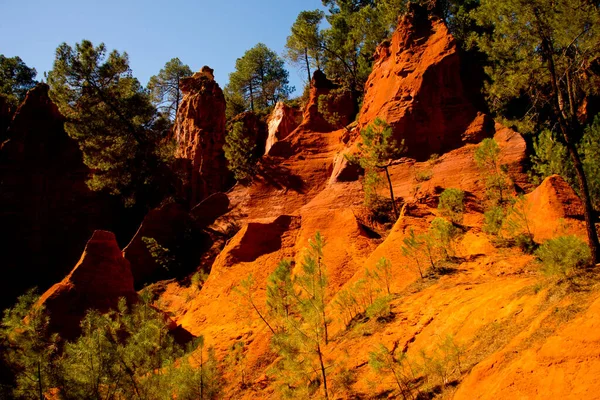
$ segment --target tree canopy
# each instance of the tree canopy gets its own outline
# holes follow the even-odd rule
[[[286,100],[294,88],[289,86],[288,73],[284,66],[284,62],[277,54],[261,42],[248,51],[240,58],[236,59],[235,71],[229,75],[229,83],[226,88],[227,92],[243,101],[246,108],[253,111],[258,111],[274,105],[280,100]]]
[[[307,82],[311,82],[311,69],[321,69],[325,57],[323,49],[321,45],[322,39],[319,25],[324,17],[324,12],[320,10],[314,10],[312,11],[302,11],[298,16],[291,28],[291,35],[287,37],[286,48],[287,52],[286,57],[293,63],[299,66],[301,70],[306,70],[308,78]]]
[[[489,27],[489,31],[476,37],[476,45],[490,58],[486,71],[491,80],[486,89],[491,107],[500,113],[506,114],[517,101],[521,103],[513,117],[529,123],[524,127],[534,131],[544,126],[558,132],[568,151],[577,177],[580,195],[584,204],[589,244],[596,263],[600,250],[597,233],[594,226],[594,214],[588,183],[581,158],[576,149],[576,144],[583,134],[583,129],[578,119],[578,110],[587,96],[598,94],[600,83],[600,76],[594,69],[600,54],[600,11],[597,4],[584,0],[558,0],[550,3],[542,0],[505,0],[501,1],[481,0],[480,6],[471,13],[479,25]]]
[[[37,74],[35,68],[29,68],[18,56],[10,58],[0,54],[0,95],[4,95],[8,100],[11,105],[15,106],[23,101],[28,90],[34,87],[37,83],[34,78]]]
[[[96,47],[89,41],[84,40],[73,48],[64,42],[57,49],[53,70],[48,75],[51,97],[66,118],[65,129],[69,135],[78,141],[83,153],[85,163],[93,172],[88,184],[94,190],[107,190],[123,199],[126,204],[133,204],[139,199],[160,198],[159,183],[163,175],[162,169],[166,160],[160,144],[168,125],[166,121],[157,114],[148,94],[132,75],[127,54],[114,50],[108,54],[104,43]]]
[[[151,77],[147,86],[155,106],[171,120],[175,119],[182,97],[179,85],[181,78],[193,75],[190,67],[184,64],[177,58],[173,58],[165,64],[165,66],[158,74]]]

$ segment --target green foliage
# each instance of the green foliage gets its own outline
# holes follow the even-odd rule
[[[278,332],[284,331],[288,325],[288,320],[293,314],[297,312],[296,307],[296,297],[297,295],[292,277],[292,266],[290,260],[281,260],[272,274],[270,274],[268,278],[266,293],[267,293],[267,307],[269,316],[276,321]]]
[[[176,388],[175,392],[176,398],[188,399],[213,400],[220,398],[224,384],[225,383],[219,370],[219,364],[212,346],[207,348],[205,357],[205,352],[204,337],[197,337],[191,347],[198,349],[187,356],[183,358],[181,364],[168,371],[173,373],[170,383],[172,389]],[[158,397],[161,398],[171,398],[175,396],[170,395],[167,397]]]
[[[327,58],[324,70],[328,77],[341,81],[346,88],[359,92],[364,91],[364,85],[371,70],[372,56],[378,44],[389,35],[389,26],[384,25],[379,11],[373,2],[364,2],[327,0],[322,3],[329,8],[329,13],[326,17],[329,23],[329,27],[321,32],[322,38],[322,48]]]
[[[334,104],[337,98],[344,95],[344,89],[333,89],[326,95],[320,95],[317,100],[317,105],[319,114],[332,126],[336,129],[344,128],[348,132],[348,128],[344,124],[342,118],[338,112],[331,110],[331,105]]]
[[[156,263],[163,268],[168,271],[170,266],[176,261],[175,257],[171,254],[170,250],[162,246],[158,243],[156,239],[148,237],[142,237],[142,240],[146,246],[150,254]]]
[[[363,182],[363,186],[365,194],[365,203],[367,207],[372,207],[377,198],[377,188],[381,186],[383,182],[383,178],[379,175],[379,170],[385,171],[388,181],[391,199],[396,218],[398,217],[394,196],[388,169],[393,159],[399,157],[406,149],[403,142],[399,144],[393,139],[393,133],[392,129],[384,120],[377,118],[360,132],[361,138],[361,142],[358,146],[359,151],[357,155],[347,157],[350,162],[360,165],[365,171],[365,176]]]
[[[49,318],[43,306],[34,306],[39,297],[34,288],[25,294],[19,297],[14,307],[5,310],[0,327],[0,355],[16,376],[15,383],[11,395],[18,399],[37,399],[57,382],[56,372],[52,366],[58,354],[58,336],[50,334],[48,330]]]
[[[35,68],[29,68],[18,56],[10,58],[0,54],[0,94],[5,96],[9,104],[15,107],[24,100],[26,93],[38,83],[34,80],[37,74]]]
[[[390,305],[391,297],[392,263],[387,259],[383,257],[376,263],[374,270],[366,269],[363,278],[357,281],[348,288],[340,291],[336,296],[333,302],[334,306],[338,313],[341,321],[348,328],[359,318],[365,316],[369,319],[380,320],[384,320],[391,314]]]
[[[48,318],[42,307],[33,305],[36,298],[31,292],[19,299],[15,308],[6,311],[0,332],[0,342],[8,341],[9,345],[3,355],[16,375],[16,383],[13,394],[15,398],[32,399],[43,398],[42,393],[47,393],[50,388],[56,388],[61,399],[108,399],[113,400],[126,398],[154,399],[175,397],[182,399],[215,398],[222,384],[215,357],[209,353],[208,361],[194,364],[203,368],[191,367],[187,360],[199,352],[192,354],[193,344],[187,352],[170,336],[166,318],[150,305],[147,293],[140,294],[141,301],[129,308],[122,298],[117,310],[102,314],[95,310],[90,310],[81,323],[82,333],[75,341],[65,343],[62,353],[57,352],[59,337],[48,333]],[[198,374],[204,374],[205,395],[197,395]],[[179,359],[179,365],[174,364]]]
[[[403,239],[403,244],[401,248],[403,255],[412,259],[415,263],[407,265],[407,268],[414,270],[418,273],[422,280],[426,271],[425,263],[422,262],[422,248],[424,244],[420,234],[417,236],[412,228],[411,228],[408,236]]]
[[[422,369],[427,379],[430,383],[444,387],[450,382],[450,378],[457,373],[459,377],[462,373],[462,368],[461,359],[464,355],[465,349],[463,346],[457,344],[452,336],[448,335],[439,345],[429,353],[421,351],[422,365]]]
[[[327,282],[326,269],[322,262],[325,241],[318,231],[315,236],[309,240],[309,247],[306,251],[301,266],[301,271],[290,286],[290,264],[285,262],[280,263],[277,269],[269,278],[269,303],[272,314],[276,314],[276,319],[284,323],[283,327],[274,332],[271,343],[272,348],[280,357],[270,372],[277,378],[280,395],[286,398],[303,398],[314,395],[322,385],[324,397],[328,397],[327,363],[324,348],[328,342],[328,326],[330,322],[325,313],[327,290]]]
[[[557,76],[561,77],[557,88],[566,104],[571,95],[572,104],[563,108],[567,120],[575,115],[581,102],[588,94],[597,93],[599,75],[590,72],[591,62],[600,55],[600,49],[597,45],[600,40],[600,31],[594,28],[600,24],[600,13],[597,4],[584,0],[558,0],[550,3],[544,0],[480,0],[480,6],[471,14],[478,24],[486,30],[473,37],[478,47],[490,59],[486,72],[491,79],[486,88],[490,106],[497,112],[510,112],[511,103],[526,96],[527,105],[519,110],[516,117],[523,120],[530,119],[541,125],[550,116],[550,123],[554,123],[559,112],[551,99],[553,95],[549,60],[553,61]],[[578,89],[569,94],[569,85]]]
[[[230,348],[226,360],[227,368],[232,369],[235,371],[236,378],[239,380],[239,385],[241,389],[245,389],[247,385],[246,378],[246,347],[243,341],[236,341]]]
[[[555,134],[546,129],[534,140],[533,145],[534,153],[531,158],[532,164],[531,175],[535,183],[539,183],[548,176],[558,174],[573,187],[575,191],[580,192],[574,168],[566,147]],[[600,211],[600,168],[597,161],[600,157],[600,116],[596,116],[592,124],[587,126],[577,147],[588,183],[591,199],[595,209]]]
[[[593,205],[596,210],[600,210],[600,166],[598,160],[600,160],[600,115],[596,115],[594,122],[585,128],[583,137],[578,147],[578,151],[581,156],[585,173],[589,187],[590,197]]]
[[[192,72],[189,66],[185,65],[177,58],[173,58],[165,64],[165,67],[159,71],[158,75],[152,76],[149,81],[147,87],[152,97],[153,102],[160,112],[164,113],[172,121],[175,119],[182,96],[181,91],[179,86],[181,78],[191,76]]]
[[[400,393],[404,399],[412,399],[416,397],[415,392],[417,389],[415,384],[416,378],[415,370],[409,361],[405,353],[400,352],[396,355],[394,350],[390,350],[381,343],[378,349],[369,353],[369,365],[372,369],[383,377],[391,376],[397,386]]]
[[[438,256],[442,258],[442,260],[447,259],[455,255],[455,243],[460,231],[450,222],[442,218],[435,218],[431,223],[428,234],[431,238],[431,240]]]
[[[223,148],[228,164],[229,170],[233,172],[236,179],[242,181],[250,179],[255,173],[256,164],[258,160],[255,155],[255,150],[256,144],[251,141],[249,133],[245,131],[243,122],[240,121],[233,124],[233,129],[227,133],[225,140],[225,144]]]
[[[259,111],[275,104],[280,100],[285,100],[294,89],[288,85],[288,73],[284,68],[284,61],[264,44],[260,43],[244,53],[243,57],[237,59],[235,69],[229,76],[229,81],[226,90],[236,102],[243,100],[246,110]]]
[[[464,211],[465,211],[464,200],[465,195],[463,191],[459,189],[454,189],[447,189],[442,192],[439,199],[438,210],[442,216],[446,217],[451,221],[458,224],[462,223]]]
[[[576,182],[576,177],[574,173],[573,167],[566,148],[553,132],[549,130],[543,130],[533,141],[533,153],[531,157],[531,170],[530,174],[534,183],[539,184],[544,179],[554,174],[560,175],[571,185]]]
[[[497,236],[501,233],[502,225],[505,214],[503,208],[499,206],[495,206],[484,212],[483,231],[488,234]]]
[[[500,163],[500,157],[501,149],[494,139],[488,138],[483,140],[474,153],[474,158],[479,168],[482,172],[484,176],[488,199],[493,206],[497,204],[502,205],[507,199],[507,193],[510,188],[510,180],[504,168]]]
[[[208,278],[208,274],[202,271],[199,271],[194,273],[191,277],[191,286],[198,289],[201,289]]]
[[[578,268],[584,267],[588,265],[591,259],[591,255],[590,250],[586,243],[574,235],[560,236],[545,242],[534,252],[538,258],[545,273],[549,275],[558,275],[568,277]]]
[[[246,278],[240,281],[239,285],[234,287],[234,291],[242,300],[245,304],[247,306],[253,310],[265,324],[273,334],[277,333],[273,327],[266,318],[267,316],[265,312],[259,308],[254,299],[256,290],[256,283],[252,274],[249,274]]]
[[[430,169],[420,171],[416,172],[415,177],[415,181],[418,182],[422,182],[429,181],[433,176],[433,171]]]
[[[57,49],[53,70],[49,74],[50,96],[66,119],[65,129],[70,136],[77,140],[83,152],[84,162],[94,172],[87,185],[94,190],[106,190],[121,197],[126,205],[131,205],[141,198],[150,202],[160,200],[164,194],[166,169],[169,161],[162,158],[164,152],[159,151],[169,123],[158,116],[149,96],[137,79],[132,77],[127,54],[114,51],[107,54],[104,44],[94,47],[91,42],[84,40],[73,48],[63,42]]]
[[[323,11],[317,9],[312,11],[304,11],[300,12],[291,28],[291,34],[287,39],[285,47],[287,51],[286,58],[292,63],[298,66],[300,70],[307,71],[308,81],[309,84],[312,78],[311,69],[321,69],[325,57],[322,45],[322,36],[319,30],[319,26],[324,16]]]

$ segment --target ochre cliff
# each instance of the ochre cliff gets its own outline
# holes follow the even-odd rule
[[[443,21],[436,18],[428,18],[426,13],[415,12],[404,17],[390,40],[379,46],[373,68],[365,87],[365,95],[359,121],[361,126],[367,125],[377,117],[382,118],[393,127],[394,135],[398,142],[404,141],[408,149],[407,155],[421,160],[426,159],[432,154],[440,154],[459,147],[465,143],[476,143],[493,133],[493,124],[490,119],[485,123],[472,123],[478,118],[478,111],[467,86],[472,83],[463,79],[461,72],[464,62],[461,58],[457,44]]]
[[[7,133],[8,139],[0,147],[0,247],[2,271],[12,279],[0,282],[0,308],[12,304],[16,296],[28,288],[35,286],[42,290],[64,277],[78,258],[87,240],[95,229],[108,229],[119,231],[130,224],[129,217],[122,206],[108,195],[90,191],[86,184],[90,170],[84,165],[82,154],[76,142],[67,135],[63,128],[64,119],[48,96],[48,85],[41,84],[28,92],[26,98],[16,111]]]
[[[370,353],[383,345],[404,359],[411,393],[406,398],[502,399],[595,398],[600,391],[600,334],[600,280],[591,272],[574,280],[545,278],[534,255],[483,231],[488,195],[485,173],[473,159],[481,139],[491,136],[500,146],[499,162],[508,177],[508,193],[512,196],[525,193],[524,214],[536,245],[559,234],[568,233],[585,238],[580,200],[563,179],[552,175],[534,189],[526,173],[527,145],[521,134],[498,123],[479,109],[461,73],[462,61],[454,40],[441,20],[414,14],[402,19],[389,44],[380,46],[357,125],[352,123],[355,100],[342,93],[328,106],[343,119],[332,125],[319,111],[318,98],[338,88],[317,71],[301,123],[296,124],[283,106],[278,106],[269,121],[279,121],[251,182],[236,185],[225,194],[217,193],[228,185],[222,150],[225,132],[224,99],[208,68],[183,82],[184,97],[174,130],[180,167],[189,177],[183,192],[193,208],[170,204],[150,212],[122,257],[111,233],[96,232],[71,275],[44,294],[41,300],[64,326],[74,327],[83,305],[106,310],[119,295],[134,299],[134,277],[156,267],[141,239],[147,235],[174,246],[186,219],[221,239],[221,246],[198,262],[211,272],[201,288],[184,279],[163,281],[153,287],[157,305],[194,336],[204,335],[205,347],[215,346],[217,357],[224,361],[235,343],[244,343],[244,381],[241,385],[230,366],[220,369],[226,382],[224,397],[239,399],[281,399],[271,369],[278,359],[269,343],[272,333],[255,311],[265,309],[267,279],[282,259],[290,260],[297,275],[309,240],[318,230],[325,239],[322,262],[327,276],[326,313],[330,320],[329,343],[321,345],[329,381],[330,398],[397,398],[402,397],[391,375],[375,372],[369,365]],[[356,152],[360,129],[379,116],[392,125],[396,139],[405,140],[409,152],[389,167],[391,185],[402,211],[398,220],[384,220],[365,207],[362,171],[350,168],[344,155]],[[443,268],[421,275],[403,247],[410,236],[427,232],[433,220],[443,214],[438,209],[441,193],[450,187],[463,190],[465,197],[463,219],[454,225],[460,233]],[[383,256],[391,262],[389,289],[390,313],[384,318],[359,317],[348,327],[337,305],[342,290],[353,291]],[[239,296],[239,283],[251,274],[255,282],[252,307]],[[388,187],[379,188],[380,196],[388,196]],[[249,125],[252,118],[246,114],[240,120]],[[127,258],[135,265],[132,275]],[[101,269],[106,276],[94,278]],[[98,288],[89,286],[97,278]]]
[[[582,237],[581,211],[571,189],[557,177],[550,177],[534,192],[525,171],[527,145],[520,134],[495,122],[473,104],[461,76],[458,50],[444,23],[436,19],[422,21],[402,20],[387,50],[383,46],[369,83],[359,122],[361,127],[380,116],[391,123],[399,139],[405,139],[410,152],[389,169],[393,190],[402,205],[402,215],[394,224],[380,225],[363,205],[363,191],[358,171],[350,173],[342,155],[355,151],[359,130],[336,129],[318,116],[317,89],[313,89],[300,126],[277,140],[259,163],[259,172],[249,186],[236,185],[228,194],[231,210],[211,226],[221,230],[231,218],[242,226],[212,263],[210,275],[200,291],[172,281],[166,284],[159,301],[176,321],[195,335],[204,335],[207,344],[216,346],[218,356],[225,357],[233,342],[242,341],[246,347],[246,387],[242,390],[230,370],[223,373],[233,382],[227,386],[226,397],[254,399],[279,398],[276,385],[267,372],[277,359],[269,348],[270,331],[249,305],[243,302],[234,288],[251,273],[256,284],[253,302],[264,308],[266,280],[281,259],[292,260],[297,273],[309,239],[319,230],[326,241],[323,258],[328,278],[327,310],[332,319],[329,344],[323,350],[332,379],[330,389],[334,398],[394,396],[395,383],[368,367],[369,354],[381,344],[404,353],[415,366],[424,363],[421,353],[440,354],[448,337],[461,350],[460,368],[453,369],[444,396],[463,398],[576,398],[596,392],[600,386],[589,374],[576,371],[578,362],[591,372],[600,368],[596,354],[600,341],[592,331],[596,325],[597,284],[585,294],[574,295],[541,276],[535,258],[515,247],[504,248],[482,231],[486,193],[484,172],[474,162],[474,153],[481,139],[492,136],[500,147],[500,162],[510,178],[510,194],[531,192],[526,198],[527,210],[537,208],[527,214],[537,243],[557,233],[558,221]],[[456,264],[441,276],[420,278],[401,247],[411,232],[423,233],[438,214],[439,194],[448,187],[465,191],[465,212],[460,240],[456,245]],[[392,317],[385,321],[362,321],[346,331],[335,305],[339,293],[364,278],[365,268],[373,268],[382,256],[392,261],[391,302]],[[437,392],[434,373],[416,372],[415,381]],[[349,372],[353,380],[345,386],[335,380]],[[572,391],[574,378],[585,382],[585,389]],[[578,338],[577,329],[590,331],[589,340]],[[538,385],[550,385],[551,389],[536,390]],[[530,374],[535,383],[531,385],[524,373]],[[427,160],[433,152],[440,157]]]
[[[177,168],[183,177],[183,183],[179,194],[186,199],[192,207],[211,194],[222,191],[230,181],[230,175],[227,169],[223,149],[225,141],[226,122],[225,111],[225,98],[221,89],[212,76],[212,69],[205,67],[200,72],[191,77],[182,79],[180,86],[183,96],[177,115],[173,132],[176,143],[175,156],[177,160]]]
[[[80,324],[88,309],[95,309],[103,313],[116,308],[119,300],[122,296],[130,303],[137,300],[137,295],[134,289],[134,282],[129,263],[123,256],[113,233],[106,231],[95,231],[85,247],[80,259],[71,272],[61,282],[54,285],[42,295],[38,303],[44,305],[49,313],[51,323],[49,328],[53,332],[58,332],[62,338],[69,340],[75,339],[80,331]]]

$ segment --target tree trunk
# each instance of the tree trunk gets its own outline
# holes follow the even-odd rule
[[[180,78],[178,74],[177,79],[177,84],[176,95],[175,114],[175,119],[176,119],[178,111],[178,107],[180,102],[180,88],[179,86],[180,82]]]
[[[561,132],[574,166],[580,188],[580,195],[581,199],[584,204],[584,214],[589,245],[592,256],[592,264],[594,265],[598,262],[600,246],[597,233],[595,226],[594,210],[591,202],[588,184],[580,157],[574,144],[571,140],[571,136],[573,128],[573,123],[569,124],[563,113],[559,96],[558,81],[554,61],[554,57],[551,44],[548,38],[543,38],[542,44],[547,60],[550,74],[552,90],[552,98],[557,115]],[[574,122],[572,117],[571,122]]]
[[[249,89],[250,95],[250,99],[251,111],[255,112],[254,111],[254,100],[253,95],[254,97],[252,85],[250,82]]]
[[[310,65],[309,61],[307,48],[305,46],[304,51],[304,53],[306,65],[308,76],[308,83],[310,86],[312,75],[311,77]]]
[[[40,400],[44,400],[43,391],[42,379],[41,374],[41,363],[42,362],[38,361],[37,366],[38,382],[39,398]]]
[[[317,344],[317,351],[318,353],[321,370],[323,382],[324,396],[326,400],[328,400],[328,396],[327,381],[325,368],[323,359],[321,349],[319,344]]]
[[[384,166],[383,168],[384,168],[388,182],[391,200],[394,213],[396,220],[399,218],[399,214],[397,208],[394,195],[393,188],[390,175],[389,173],[388,166]]]

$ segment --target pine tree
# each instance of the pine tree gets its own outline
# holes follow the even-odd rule
[[[600,55],[600,32],[597,28],[600,24],[600,7],[597,3],[584,0],[561,0],[550,2],[543,0],[507,0],[503,1],[481,0],[481,5],[472,13],[479,25],[490,28],[490,32],[479,35],[476,41],[477,45],[487,56],[490,62],[487,72],[491,79],[487,92],[494,110],[503,111],[512,100],[525,97],[529,102],[528,113],[520,115],[523,120],[532,120],[541,126],[546,125],[555,127],[566,147],[573,164],[579,186],[579,192],[584,205],[588,241],[595,263],[600,256],[600,249],[589,187],[583,164],[575,145],[584,131],[578,119],[579,107],[587,96],[598,92],[600,77],[593,69],[593,65]]]
[[[283,60],[273,51],[261,42],[249,50],[245,52],[244,56],[236,60],[235,71],[229,75],[229,82],[225,91],[235,94],[244,99],[247,110],[258,111],[266,109],[267,107],[275,105],[278,101],[287,99],[293,88],[289,86],[288,73],[285,69]]]
[[[238,181],[245,181],[251,178],[255,173],[256,164],[258,160],[255,154],[256,144],[250,140],[249,133],[245,131],[243,122],[239,121],[234,123],[232,128],[227,134],[225,140],[225,144],[223,148],[228,164],[228,169],[232,172]]]
[[[325,399],[329,396],[325,347],[328,342],[328,326],[330,322],[325,312],[327,291],[327,277],[325,267],[322,262],[323,254],[324,239],[318,231],[315,236],[309,240],[309,248],[306,252],[301,265],[302,270],[294,280],[295,289],[286,284],[277,286],[281,288],[288,288],[292,293],[287,292],[285,296],[293,296],[294,300],[293,306],[297,311],[285,319],[286,327],[273,335],[272,346],[281,358],[275,365],[273,372],[280,383],[280,391],[283,396],[296,398],[310,396],[322,386]],[[287,278],[281,279],[273,276],[272,282],[288,282]],[[278,307],[282,317],[285,315],[285,309]],[[285,276],[282,263],[282,270],[277,275]]]
[[[365,171],[364,185],[365,193],[365,202],[369,205],[373,203],[377,197],[377,187],[382,184],[382,179],[379,175],[379,171],[384,170],[388,184],[392,206],[396,219],[400,216],[396,204],[389,169],[395,158],[398,158],[406,149],[403,143],[399,144],[392,137],[392,129],[384,120],[377,118],[370,124],[360,132],[362,142],[358,144],[359,151],[358,155],[348,157],[349,161],[360,165]]]
[[[177,58],[173,58],[165,64],[164,68],[160,70],[159,74],[151,77],[147,86],[151,94],[153,102],[160,111],[168,116],[171,121],[175,119],[182,96],[180,86],[180,80],[184,77],[193,75],[190,67],[184,64]]]
[[[35,79],[37,72],[34,68],[30,68],[24,63],[20,57],[6,57],[0,53],[0,94],[6,97],[9,104],[15,107],[24,100],[27,91],[34,87],[37,83]]]
[[[302,11],[298,16],[291,29],[291,34],[288,38],[285,46],[287,50],[286,57],[293,63],[299,65],[301,69],[307,71],[308,83],[310,84],[312,78],[311,69],[321,69],[325,56],[322,47],[322,39],[319,26],[324,16],[323,10],[315,10],[313,11]]]
[[[63,42],[57,49],[53,70],[49,74],[50,96],[66,119],[65,129],[70,136],[78,141],[83,153],[85,163],[94,172],[87,184],[94,190],[106,190],[121,197],[126,204],[131,205],[141,199],[151,204],[160,201],[164,195],[167,165],[161,142],[168,127],[168,122],[159,117],[146,92],[136,78],[132,77],[127,54],[113,51],[108,54],[103,43],[95,48],[91,42],[84,40],[73,48]]]

